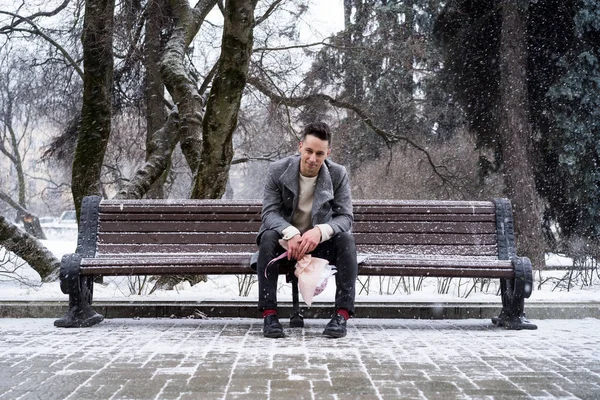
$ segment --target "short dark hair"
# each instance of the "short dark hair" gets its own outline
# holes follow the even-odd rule
[[[322,122],[313,122],[306,125],[303,131],[302,136],[302,140],[304,141],[307,135],[312,135],[322,140],[327,140],[329,147],[331,147],[331,139],[332,137],[330,127],[326,123]]]

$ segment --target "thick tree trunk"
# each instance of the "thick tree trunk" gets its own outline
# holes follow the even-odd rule
[[[171,3],[177,23],[167,44],[161,62],[161,70],[163,81],[178,108],[180,117],[179,138],[181,149],[193,174],[197,171],[201,154],[202,99],[197,89],[197,82],[190,75],[185,64],[186,52],[191,42],[197,33],[208,12],[216,5],[217,0],[200,0],[194,9],[189,8],[187,0],[173,0]]]
[[[529,123],[526,73],[527,69],[527,45],[526,41],[527,17],[527,2],[519,0],[502,0],[502,13],[503,19],[501,37],[500,60],[501,77],[500,88],[500,133],[502,154],[505,172],[504,178],[508,191],[507,195],[512,201],[515,218],[515,227],[519,252],[529,257],[536,268],[542,268],[544,264],[544,245],[541,229],[541,215],[539,199],[536,193],[532,160],[532,133]]]
[[[163,46],[161,38],[161,31],[166,28],[167,20],[167,5],[165,0],[150,0],[147,5],[144,53],[144,65],[146,73],[145,80],[146,128],[147,133],[146,142],[147,153],[146,162],[152,157],[152,148],[153,134],[161,129],[165,123],[167,116],[164,97],[164,86],[160,70],[160,62],[163,50]],[[164,198],[164,193],[163,186],[169,171],[170,162],[167,162],[168,166],[158,179],[152,184],[145,196],[149,198]]]
[[[114,0],[86,0],[83,36],[84,87],[81,123],[74,157],[72,175],[72,192],[78,218],[82,199],[87,195],[102,194],[100,183],[101,171],[111,128],[111,103],[113,79],[113,55],[112,48],[113,26]]]
[[[191,198],[220,198],[225,191],[233,153],[232,137],[237,123],[237,118],[243,91],[246,83],[253,42],[254,10],[258,0],[229,0],[226,5],[224,27],[221,49],[221,54],[212,88],[210,92],[203,123],[203,138],[201,160],[192,191]]]
[[[27,233],[21,231],[14,225],[7,221],[4,217],[0,215],[0,245],[9,251],[20,257],[30,265],[33,269],[37,271],[42,279],[46,281],[56,280],[58,272],[60,268],[60,261],[35,238]]]

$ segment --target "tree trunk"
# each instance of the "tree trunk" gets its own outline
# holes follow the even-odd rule
[[[100,179],[103,161],[111,129],[111,103],[113,79],[113,55],[112,48],[113,26],[114,0],[86,0],[82,42],[83,43],[84,83],[81,123],[74,157],[72,175],[72,192],[78,219],[79,220],[81,201],[85,195],[101,195]]]
[[[189,74],[185,63],[186,53],[191,42],[197,33],[208,12],[216,5],[217,0],[200,0],[194,9],[189,8],[187,0],[173,0],[171,3],[177,23],[167,43],[161,61],[161,70],[163,81],[178,108],[180,117],[179,138],[181,149],[193,174],[197,171],[201,154],[202,99],[197,89],[197,81]]]
[[[502,0],[502,14],[503,18],[501,35],[500,62],[501,77],[500,86],[500,139],[505,172],[504,177],[509,197],[512,201],[515,218],[515,227],[518,250],[532,260],[533,265],[538,268],[542,268],[544,264],[544,245],[541,229],[541,216],[539,199],[536,193],[532,160],[532,134],[529,122],[526,72],[527,68],[527,2],[520,0]]]
[[[344,19],[345,23],[344,30],[344,45],[347,49],[343,54],[343,58],[344,82],[343,86],[344,90],[341,96],[356,104],[361,105],[364,97],[364,88],[363,83],[364,73],[361,71],[362,63],[360,59],[361,53],[352,49],[361,46],[365,28],[368,21],[366,9],[368,6],[361,1],[356,0],[352,1],[344,0]],[[354,21],[351,20],[354,15]]]
[[[40,276],[45,281],[49,281],[56,280],[58,272],[60,268],[60,261],[35,238],[27,233],[21,231],[14,225],[7,221],[4,217],[0,215],[0,245],[9,251],[20,257],[30,265]]]
[[[144,52],[145,82],[146,126],[147,135],[146,140],[146,161],[148,161],[152,155],[152,141],[153,134],[161,129],[165,123],[167,116],[164,97],[164,86],[160,70],[160,62],[163,50],[163,46],[161,38],[161,31],[166,28],[167,22],[166,13],[167,5],[165,0],[150,0],[147,5],[147,15],[146,22]],[[168,162],[168,166],[159,178],[154,181],[146,194],[147,198],[165,198],[163,187],[170,168],[170,162]]]
[[[8,143],[0,142],[0,153],[4,154],[12,164],[15,169],[18,183],[18,202],[14,201],[7,193],[0,192],[0,200],[4,201],[14,208],[17,212],[17,221],[22,221],[25,231],[39,239],[47,239],[37,216],[27,211],[26,181],[23,166],[23,159],[20,149],[20,143],[23,138],[19,139],[13,127],[12,121],[13,117],[13,95],[9,89],[10,81],[5,83],[6,97],[6,107],[4,111],[3,120],[5,128],[5,138],[3,138]],[[22,129],[27,130],[27,121]]]
[[[161,129],[154,133],[151,140],[148,144],[148,149],[149,155],[144,166],[138,169],[130,181],[123,185],[115,198],[120,199],[140,199],[147,193],[153,183],[157,181],[163,175],[169,164],[171,159],[171,155],[177,143],[178,137],[178,119],[177,106],[170,114],[167,121]]]
[[[210,92],[203,123],[203,138],[200,168],[195,178],[191,198],[220,198],[225,191],[233,153],[232,137],[237,124],[237,118],[243,91],[246,83],[253,42],[254,10],[258,0],[229,0],[226,5],[221,54],[212,88]]]
[[[160,75],[161,89],[156,85],[153,90],[162,90],[162,83],[166,86],[175,104],[163,126],[154,132],[151,138],[147,139],[147,159],[145,165],[138,169],[132,179],[123,186],[116,197],[121,199],[132,198],[142,198],[150,189],[154,182],[160,181],[170,166],[172,152],[179,141],[186,160],[194,174],[200,160],[201,142],[201,134],[200,127],[202,106],[200,97],[196,88],[196,82],[188,75],[185,63],[185,54],[187,49],[207,14],[216,4],[217,0],[203,0],[196,5],[195,9],[191,9],[186,1],[175,0],[172,4],[177,24],[166,45],[160,61]],[[152,104],[158,108],[158,104]]]

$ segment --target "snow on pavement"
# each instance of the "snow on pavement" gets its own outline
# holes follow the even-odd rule
[[[73,329],[54,328],[51,319],[0,319],[0,399],[27,398],[165,399],[170,398],[235,399],[332,398],[388,399],[407,398],[430,399],[538,398],[591,399],[600,398],[600,319],[560,320],[541,320],[537,331],[508,331],[493,327],[489,320],[422,320],[350,319],[348,337],[332,340],[321,335],[325,320],[307,320],[304,329],[286,329],[287,338],[275,340],[261,337],[262,322],[258,319],[211,319],[207,320],[165,319],[112,319],[91,328]]]

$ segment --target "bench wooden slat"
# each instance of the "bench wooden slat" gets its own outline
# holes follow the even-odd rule
[[[82,275],[154,275],[180,273],[201,274],[246,274],[255,272],[248,266],[250,255],[237,254],[233,255],[216,254],[212,255],[192,256],[180,258],[166,257],[147,257],[135,262],[130,258],[108,258],[86,259],[82,260],[81,271]],[[373,257],[373,261],[369,259],[359,265],[359,275],[412,276],[416,275],[438,277],[480,277],[511,278],[515,275],[510,262],[493,260],[437,259],[432,258],[427,260],[404,258],[385,259]],[[290,271],[288,267],[283,268],[281,272]]]
[[[232,254],[220,253],[215,253],[211,254],[206,254],[179,256],[161,256],[155,255],[151,256],[147,256],[141,259],[133,259],[130,257],[120,256],[93,258],[83,259],[81,263],[82,267],[93,266],[123,266],[140,265],[144,266],[153,265],[165,265],[169,266],[186,265],[242,265],[248,266],[250,261],[251,253],[236,253]]]
[[[144,221],[138,221],[125,223],[112,221],[100,221],[99,226],[101,231],[105,233],[128,232],[252,232],[256,233],[260,226],[260,222],[242,221]],[[376,222],[358,222],[353,225],[353,233],[415,233],[419,232],[426,233],[467,233],[471,234],[488,233],[495,233],[495,224],[480,222],[473,223],[455,222],[432,222],[428,221],[418,222]]]
[[[214,213],[221,214],[227,213],[250,214],[260,213],[262,209],[260,205],[245,204],[239,205],[224,205],[206,204],[199,202],[191,202],[180,204],[173,203],[139,204],[135,203],[113,204],[103,202],[100,208],[100,212],[104,213],[123,214],[133,214],[137,213],[148,214],[163,213],[180,214],[196,214],[203,213],[210,214]]]
[[[254,273],[249,266],[235,266],[224,268],[223,265],[205,266],[186,266],[182,265],[178,266],[176,273],[172,268],[163,265],[143,267],[139,266],[117,267],[88,267],[80,269],[82,275],[112,275],[116,276],[147,275],[192,274],[223,275],[221,274],[252,274]],[[372,268],[359,267],[359,276],[414,276],[437,277],[484,278],[503,278],[510,279],[514,277],[513,271],[498,269],[470,269],[429,267],[415,268],[380,268],[376,269]]]
[[[101,222],[116,221],[126,222],[129,221],[256,221],[260,223],[261,219],[260,213],[228,213],[224,214],[210,213],[190,214],[178,213],[180,214],[170,213],[163,213],[149,214],[143,213],[121,214],[100,213],[99,218]]]
[[[435,245],[461,245],[465,244],[476,245],[486,245],[495,244],[497,240],[495,234],[488,234],[480,235],[433,233],[429,234],[407,233],[400,233],[396,234],[388,233],[371,234],[367,233],[355,233],[356,243],[367,244],[392,244]]]
[[[248,265],[250,256],[226,258],[222,255],[212,257],[166,258],[167,257],[147,258],[137,263],[132,263],[132,259],[87,259],[82,262],[81,275],[119,275],[123,276],[134,275],[193,274],[251,274],[256,273]],[[515,275],[513,269],[500,263],[477,264],[459,262],[455,263],[449,263],[442,260],[425,262],[412,260],[406,260],[395,264],[389,264],[373,265],[368,262],[359,265],[359,275],[366,276],[409,276],[456,277],[473,278],[477,277],[492,278],[511,278]],[[280,273],[290,272],[292,268],[288,266],[280,269]]]
[[[486,234],[495,233],[496,228],[494,223],[477,222],[473,223],[453,222],[433,222],[429,221],[415,222],[373,222],[357,222],[353,224],[352,232],[357,233],[421,233],[425,234],[430,233],[445,233],[468,234]]]
[[[256,199],[229,200],[211,199],[145,199],[123,200],[114,200],[104,199],[101,203],[100,208],[121,210],[126,207],[135,208],[144,208],[157,206],[178,207],[188,208],[192,206],[198,206],[216,208],[224,207],[231,208],[256,207],[260,209],[261,205],[261,201]],[[413,206],[424,207],[442,207],[446,208],[467,207],[483,207],[494,208],[493,202],[489,201],[451,200],[399,200],[373,199],[369,200],[355,199],[352,204],[356,207],[373,207],[377,208],[388,207],[409,207]]]
[[[486,213],[484,214],[463,214],[459,215],[455,214],[406,214],[402,215],[402,220],[404,221],[455,222],[486,222],[495,223],[495,215]],[[363,221],[398,221],[398,216],[394,214],[376,214],[358,213],[354,212],[354,220],[356,224]]]
[[[247,265],[224,266],[219,264],[213,265],[177,265],[176,269],[168,265],[149,265],[119,266],[89,266],[81,268],[81,275],[110,275],[118,276],[141,275],[158,275],[181,274],[203,274],[210,275],[233,274],[252,274],[255,272]]]
[[[101,221],[99,224],[101,232],[109,232],[113,233],[122,232],[253,232],[255,236],[262,222],[258,221],[254,222],[236,221],[222,221],[220,222],[212,221],[147,221],[143,222],[139,221],[125,223],[112,221]]]
[[[433,205],[429,206],[425,205],[400,205],[378,206],[370,204],[368,205],[355,205],[353,210],[357,213],[362,214],[366,213],[375,214],[459,214],[489,214],[494,212],[494,208],[493,204],[477,205],[472,206],[468,205]]]
[[[425,207],[490,207],[494,208],[494,204],[492,201],[484,200],[418,200],[378,199],[355,199],[353,202],[353,206],[358,207],[374,207],[378,208],[385,207],[408,207],[412,206]]]
[[[83,259],[81,263],[82,267],[93,266],[123,266],[140,265],[144,266],[157,265],[177,266],[182,265],[222,265],[226,266],[237,265],[249,265],[251,253],[238,253],[232,254],[215,253],[211,254],[180,256],[147,256],[142,259],[120,256]],[[446,258],[432,257],[426,258],[373,255],[366,255],[365,259],[359,265],[364,266],[369,266],[369,268],[380,268],[384,266],[403,267],[417,267],[440,266],[451,268],[514,269],[509,260],[477,259],[462,257],[450,257]]]
[[[186,232],[182,233],[172,232],[158,232],[139,233],[101,233],[98,238],[100,244],[168,244],[194,244],[198,243],[213,244],[255,244],[256,236],[255,232],[209,233]],[[357,243],[379,245],[392,244],[455,245],[469,244],[474,245],[488,245],[496,243],[496,236],[492,234],[475,235],[446,233],[417,234],[419,233],[380,233],[376,234],[366,233],[354,233]]]
[[[113,221],[222,221],[261,221],[260,213],[201,213],[197,214],[173,213],[133,213],[129,214],[107,213],[100,213],[100,221],[106,222]],[[403,221],[456,222],[486,222],[495,223],[495,214],[484,213],[486,214],[406,214],[402,216]],[[354,212],[354,222],[359,223],[363,221],[395,221],[399,218],[394,214],[374,214],[360,213]]]
[[[99,243],[97,249],[98,256],[106,254],[117,254],[121,253],[135,257],[139,257],[141,255],[157,253],[171,253],[175,254],[186,253],[233,253],[240,252],[245,253],[257,251],[257,247],[254,243],[250,244],[230,244],[226,245],[222,244],[155,244],[151,245],[129,244],[118,243],[108,244]]]
[[[171,253],[175,254],[188,253],[209,253],[220,252],[224,253],[245,252],[253,252],[258,250],[255,244],[237,245],[216,245],[194,244],[156,244],[152,245],[124,244],[98,244],[97,255],[102,256],[106,254],[116,254],[121,253],[138,257],[142,255],[156,253]],[[418,246],[414,245],[363,245],[359,244],[357,247],[358,251],[364,253],[381,253],[416,254],[429,255],[433,254],[446,255],[458,255],[467,256],[472,255],[493,257],[497,258],[497,249],[495,245],[478,245],[474,246],[468,245],[422,245]]]
[[[98,261],[117,253],[132,260],[130,264],[144,265],[155,260],[158,267],[166,262],[161,253],[177,258],[177,265],[191,265],[197,262],[184,257],[193,256],[199,261],[200,253],[219,253],[221,267],[240,264],[247,256],[240,254],[256,252],[255,235],[260,225],[261,203],[254,200],[228,201],[224,203],[220,200],[150,200],[103,201],[100,206],[99,230],[97,253]],[[440,201],[356,200],[354,204],[355,223],[353,229],[359,252],[378,254],[360,268],[372,274],[378,268],[388,267],[408,271],[399,273],[409,275],[423,268],[434,268],[426,258],[432,254],[438,257],[469,256],[471,260],[480,257],[487,260],[443,266],[449,270],[481,268],[512,270],[509,260],[498,264],[495,204],[488,201]],[[406,258],[386,258],[385,253],[418,256],[420,261],[409,263]],[[208,258],[201,262],[203,269],[215,263]],[[441,268],[439,258],[433,262],[437,270]],[[407,268],[419,269],[411,272]],[[457,273],[447,271],[443,274]],[[204,270],[197,273],[209,273]]]
[[[431,245],[433,244],[417,245],[410,244],[404,245],[375,245],[357,244],[357,251],[360,253],[373,254],[386,254],[390,253],[402,255],[420,255],[427,256],[431,255],[450,256],[485,256],[497,259],[497,248],[495,244],[491,245]]]
[[[260,201],[229,201],[224,205],[221,200],[178,200],[174,201],[152,200],[104,200],[99,210],[103,213],[112,213],[121,214],[140,213],[153,214],[162,212],[192,214],[201,213],[260,213],[261,209]],[[387,214],[391,213],[402,214],[493,214],[495,210],[493,202],[479,201],[371,201],[359,201],[353,203],[355,213]]]
[[[509,279],[514,277],[514,271],[500,268],[458,268],[431,266],[432,267],[413,267],[401,268],[388,266],[374,267],[365,266],[367,267],[359,267],[359,275],[374,276],[413,276],[436,277],[449,277],[472,278],[505,278]]]
[[[139,233],[135,232],[133,233],[103,233],[98,236],[99,243],[109,244],[111,243],[134,244],[153,244],[157,243],[184,244],[188,243],[193,244],[197,243],[216,244],[251,244],[255,243],[256,237],[256,232],[208,233],[186,232],[182,233],[172,232],[165,232]]]

